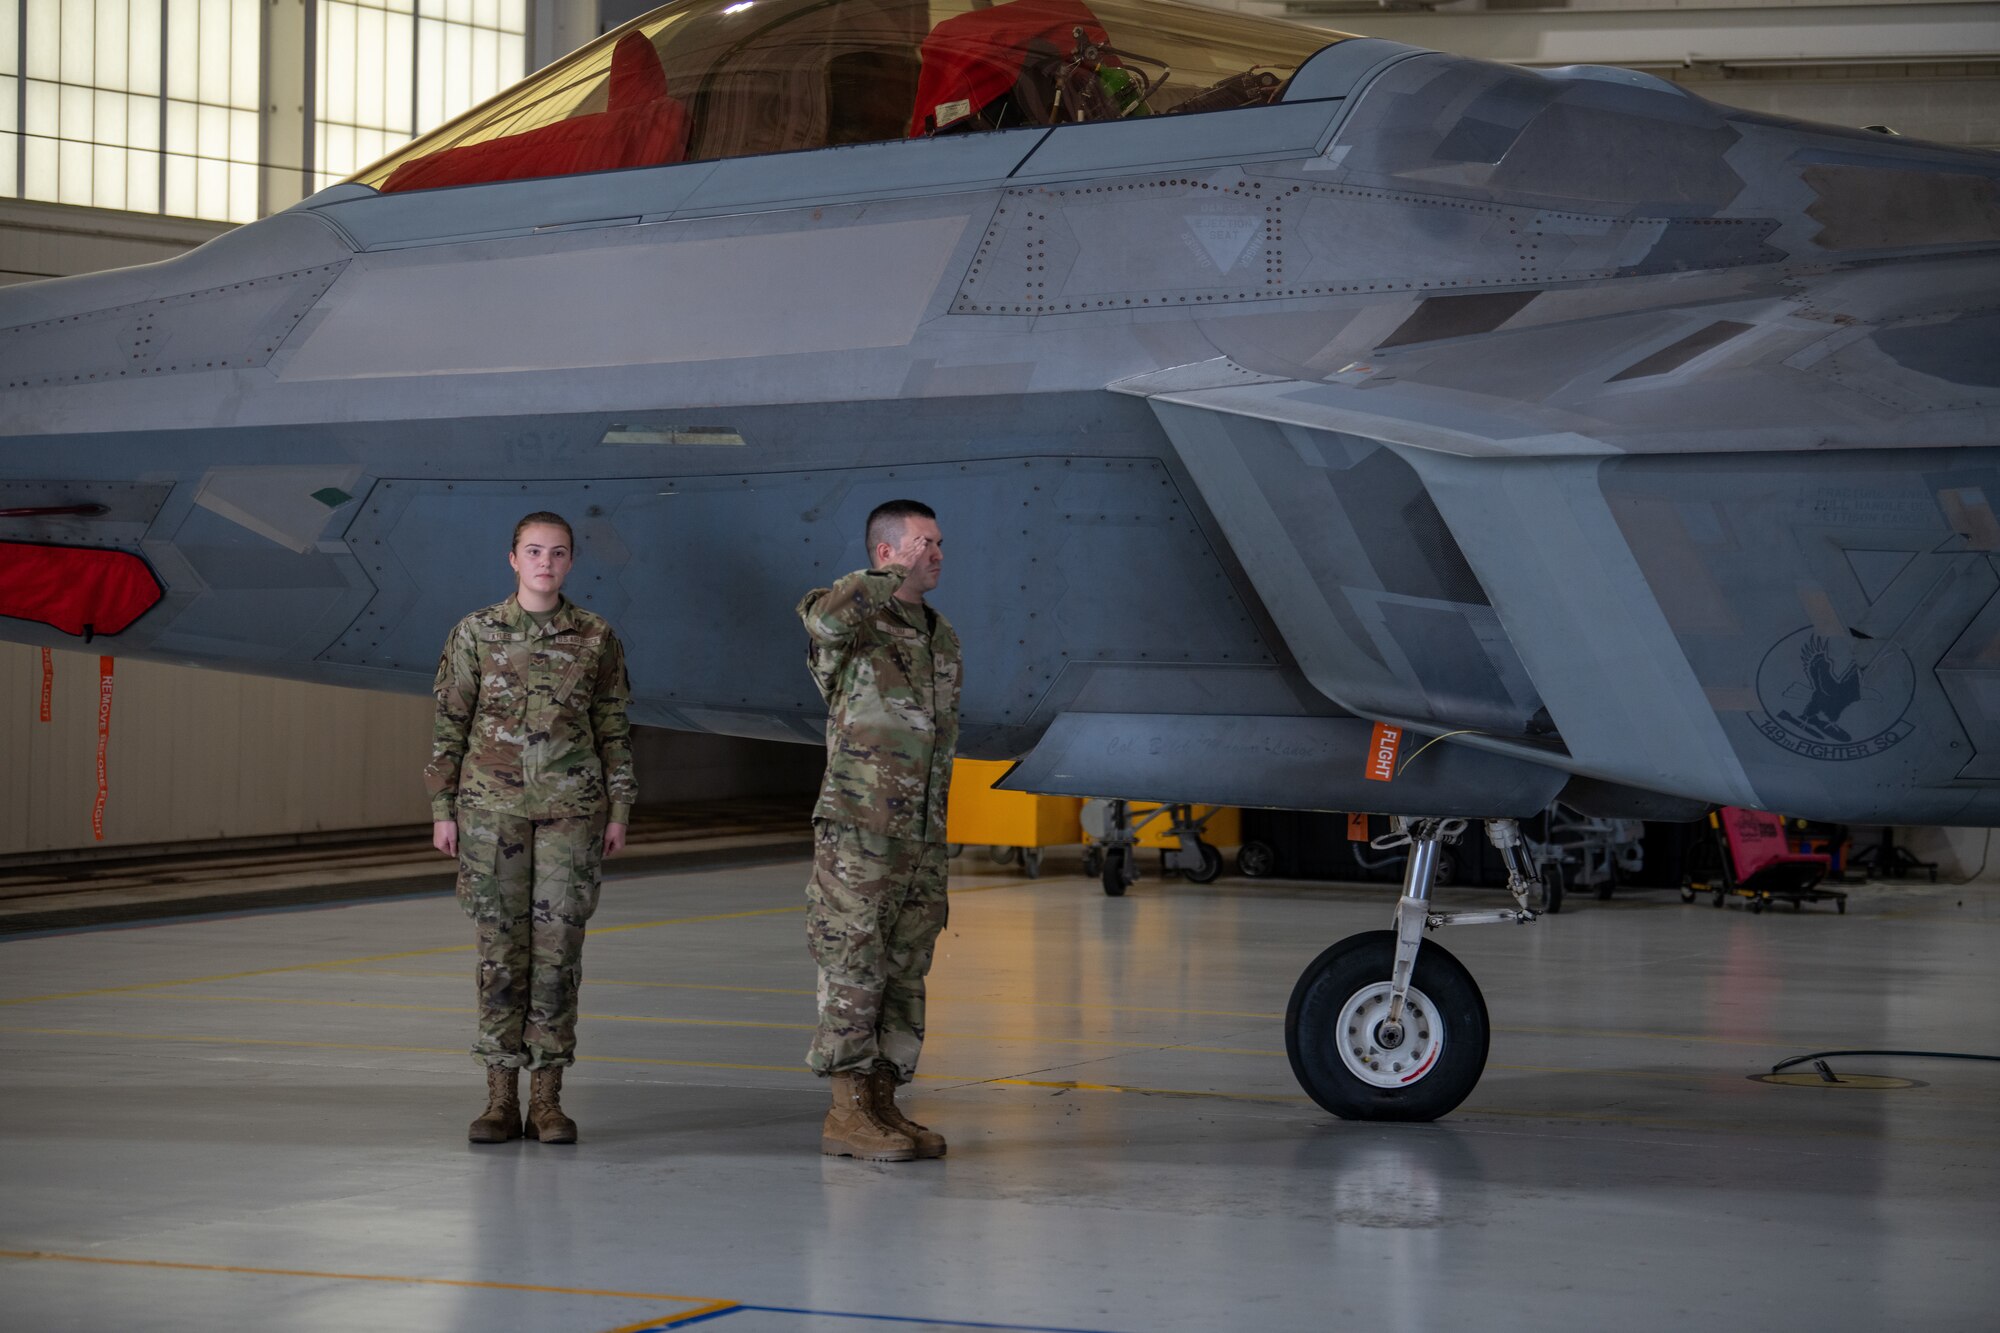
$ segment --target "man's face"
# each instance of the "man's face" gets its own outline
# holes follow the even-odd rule
[[[942,538],[938,523],[934,519],[912,516],[904,519],[892,542],[886,542],[876,551],[877,565],[891,562],[905,553],[918,537],[929,541],[921,555],[910,563],[911,572],[903,586],[903,590],[926,593],[938,587],[942,566]]]
[[[573,564],[570,540],[561,528],[552,525],[534,524],[522,530],[509,559],[522,587],[534,593],[552,595],[559,592]]]

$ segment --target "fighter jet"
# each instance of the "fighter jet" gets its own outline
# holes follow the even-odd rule
[[[1394,928],[1338,942],[1301,976],[1286,1022],[1294,1070],[1319,1104],[1342,1116],[1429,1120],[1457,1106],[1484,1067],[1488,1014],[1470,973],[1422,932],[1456,918],[1528,920],[1535,888],[1514,821],[1561,800],[1599,815],[1686,818],[1718,802],[1846,822],[1994,823],[2000,808],[2000,160],[1992,154],[1727,109],[1650,75],[1593,67],[1534,71],[1153,0],[679,0],[611,33],[348,180],[168,263],[0,291],[0,624],[12,638],[328,682],[423,693],[447,626],[496,594],[487,551],[531,508],[572,517],[583,559],[571,588],[626,636],[639,722],[814,743],[822,723],[791,608],[800,592],[860,563],[862,517],[881,499],[912,495],[939,510],[951,555],[940,599],[966,644],[963,754],[1019,760],[1005,784],[1023,790],[1396,815],[1412,845]],[[1438,843],[1474,819],[1515,859],[1515,908],[1453,916],[1429,904]]]

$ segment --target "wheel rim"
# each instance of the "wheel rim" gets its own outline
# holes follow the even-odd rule
[[[1336,1028],[1340,1057],[1349,1073],[1370,1086],[1387,1089],[1402,1088],[1415,1083],[1435,1068],[1445,1040],[1445,1028],[1429,998],[1413,987],[1407,991],[1403,1041],[1391,1048],[1380,1043],[1381,1028],[1389,1009],[1392,984],[1384,981],[1356,991],[1342,1008]]]

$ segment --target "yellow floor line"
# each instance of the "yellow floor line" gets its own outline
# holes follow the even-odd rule
[[[318,970],[334,969],[379,962],[471,952],[475,946],[469,943],[423,949],[328,960],[221,974],[138,983],[76,991],[0,999],[0,1007],[127,993]],[[803,911],[803,906],[754,910],[668,919],[595,929],[593,935],[677,925],[698,924]]]
[[[1514,1035],[1624,1039],[1729,1046],[1771,1050],[1813,1043],[1813,1038],[1745,1038],[1685,1033],[1613,1029],[1503,1025],[1492,1028],[1494,1035]],[[1282,1021],[1283,1013],[1038,1001],[1009,998],[973,999],[946,994],[929,997],[931,1009],[948,1012],[957,1007],[1022,1007],[1094,1012],[1140,1013]],[[107,995],[148,988],[198,984],[302,970],[341,970],[363,975],[466,981],[470,973],[371,968],[358,959],[355,963],[334,962],[153,984],[0,1001],[0,1006]],[[595,986],[797,996],[814,996],[813,989],[735,986],[718,984],[647,981],[589,976],[588,983]],[[1224,1053],[1258,1053],[1236,1048],[1198,1048]]]
[[[1140,1042],[1022,1034],[958,1032],[931,1029],[927,1039],[978,1042],[1009,1042],[1144,1051],[1163,1051],[1276,1058],[1287,1054],[1279,1049],[1220,1047],[1156,1041]],[[179,994],[165,998],[197,1003],[204,1002],[378,1010],[471,1016],[477,1011],[470,1006],[444,1006],[381,1001],[361,1001],[318,998]],[[817,1024],[596,1013],[584,1012],[579,1018],[590,1021],[704,1028],[769,1030],[811,1033],[817,1030]]]
[[[970,1081],[982,1086],[991,1085],[1165,1096],[1184,1098],[1202,1098],[1265,1103],[1298,1103],[1310,1100],[1302,1094],[1256,1093],[1234,1093],[1160,1088],[1131,1085],[1104,1084],[1069,1080],[1036,1080],[1021,1078],[994,1078]],[[918,1077],[943,1077],[919,1075]]]
[[[387,1044],[329,1042],[237,1036],[150,1033],[91,1029],[0,1027],[0,1035],[25,1035],[324,1050],[344,1050],[356,1052],[468,1056],[464,1048],[440,1048]],[[947,1073],[919,1072],[916,1077],[921,1081],[973,1086],[996,1085],[1258,1101],[1303,1101],[1304,1097],[1285,1094],[1244,1094],[1066,1081],[1053,1081]],[[579,1064],[611,1064],[793,1074],[804,1078],[815,1077],[800,1064],[776,1065],[644,1057],[578,1054]]]
[[[741,1302],[729,1301],[718,1301],[691,1309],[663,1314],[608,1330],[604,1333],[646,1333],[669,1321],[685,1321],[737,1308]]]
[[[405,1275],[337,1272],[123,1258],[58,1252],[0,1249],[0,1259],[59,1262],[165,1270],[336,1280],[555,1294],[588,1297],[690,1303],[697,1308],[658,1318],[682,1318],[737,1304],[733,1302],[670,1293],[638,1292]]]

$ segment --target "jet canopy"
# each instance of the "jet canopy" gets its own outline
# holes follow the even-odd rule
[[[904,138],[1235,109],[1272,103],[1304,60],[1342,35],[1158,0],[677,0],[613,31],[351,178],[387,192],[746,156]]]

